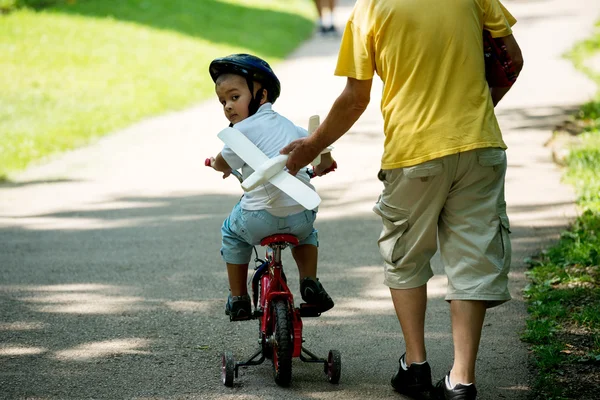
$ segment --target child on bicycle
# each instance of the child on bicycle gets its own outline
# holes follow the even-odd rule
[[[245,193],[221,227],[222,239],[221,255],[226,263],[230,289],[225,311],[234,320],[248,319],[251,315],[251,303],[246,286],[248,267],[252,254],[253,246],[258,245],[265,236],[281,233],[296,235],[300,243],[292,249],[292,254],[297,264],[300,278],[300,293],[305,302],[315,306],[320,313],[333,308],[334,303],[316,276],[318,252],[317,230],[313,227],[317,210],[307,210],[286,194],[270,183],[266,183]],[[272,105],[280,94],[280,82],[267,62],[255,56],[246,54],[236,54],[213,60],[210,65],[209,72],[215,84],[216,93],[231,126],[240,131],[270,158],[279,155],[280,149],[296,139],[307,136],[307,131],[295,125],[290,121],[272,110]],[[210,166],[227,177],[233,169],[241,169],[244,179],[254,171],[226,145],[221,152],[211,160]],[[316,176],[325,173],[334,161],[329,153],[322,155],[322,161],[315,169]],[[306,171],[302,170],[295,176],[304,183],[314,189],[309,182],[310,178]]]

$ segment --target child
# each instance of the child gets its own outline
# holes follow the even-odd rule
[[[251,315],[251,303],[246,286],[248,267],[254,245],[258,245],[264,237],[279,233],[294,234],[299,240],[299,245],[291,249],[299,271],[301,296],[306,303],[316,306],[319,312],[325,312],[333,307],[334,303],[316,277],[318,252],[317,232],[313,227],[317,210],[306,210],[289,196],[271,184],[267,183],[245,194],[222,225],[222,243],[221,254],[227,265],[230,288],[230,292],[226,305],[226,313],[233,320],[248,319]],[[280,82],[266,61],[247,54],[236,54],[213,60],[208,69],[215,84],[216,93],[231,126],[239,130],[270,158],[279,155],[280,149],[296,139],[307,136],[307,132],[272,110],[272,105],[280,94]],[[211,159],[211,166],[226,177],[235,169],[241,168],[244,179],[254,171],[227,146],[215,157]],[[329,154],[323,154],[321,164],[314,169],[317,175],[325,173],[334,161]],[[308,174],[303,170],[295,176],[311,188]]]

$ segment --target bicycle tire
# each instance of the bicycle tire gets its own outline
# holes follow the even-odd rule
[[[273,302],[273,315],[272,322],[274,326],[273,332],[274,336],[272,357],[274,378],[276,383],[281,386],[289,386],[292,375],[292,361],[293,351],[292,328],[291,318],[287,302],[281,300]]]

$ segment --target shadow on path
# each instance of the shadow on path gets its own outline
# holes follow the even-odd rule
[[[383,287],[381,261],[375,246],[381,223],[371,213],[317,221],[320,238],[320,277],[336,301],[336,307],[319,319],[305,319],[306,347],[322,357],[332,348],[341,350],[344,363],[341,386],[328,385],[320,367],[295,361],[292,388],[276,389],[268,363],[242,372],[232,392],[219,383],[219,358],[221,350],[232,350],[239,360],[254,351],[258,323],[229,323],[223,313],[227,277],[219,253],[221,223],[237,200],[237,196],[197,195],[149,197],[134,196],[113,199],[116,203],[136,205],[128,208],[72,210],[11,218],[11,225],[0,230],[0,263],[3,269],[0,290],[0,366],[0,379],[6,398],[99,398],[124,399],[139,396],[157,396],[162,399],[185,396],[205,399],[220,398],[243,387],[243,393],[267,399],[281,398],[272,391],[286,393],[291,398],[359,398],[366,390],[378,398],[400,398],[387,386],[403,347],[387,288]],[[436,377],[446,372],[451,348],[448,311],[444,298],[446,277],[437,275],[430,281],[427,338]],[[484,331],[480,368],[493,369],[510,362],[511,354],[497,352],[503,341],[510,340],[511,323],[520,323],[507,306],[492,310]],[[297,291],[297,274],[287,251],[283,262],[293,291]],[[517,388],[499,388],[507,399]],[[518,295],[510,307],[524,307]],[[514,237],[514,246],[518,249],[524,237]],[[548,207],[544,204],[527,206],[527,210]],[[495,386],[495,382],[481,382],[482,388]],[[323,190],[325,200],[331,190]]]

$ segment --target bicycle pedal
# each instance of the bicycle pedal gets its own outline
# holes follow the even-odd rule
[[[302,303],[299,308],[301,317],[319,317],[321,314],[318,310],[316,306],[307,304],[308,303]]]

